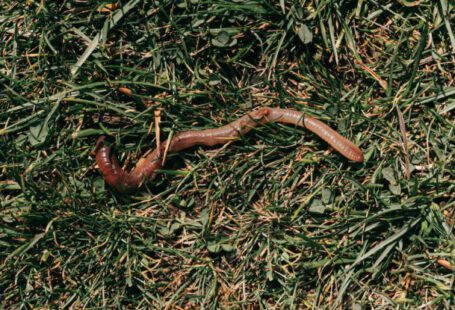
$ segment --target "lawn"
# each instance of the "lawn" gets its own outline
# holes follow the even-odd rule
[[[71,308],[264,309],[344,308],[349,309],[448,309],[454,306],[455,234],[455,4],[449,0],[358,0],[346,1],[324,0],[278,1],[253,0],[119,1],[76,1],[2,0],[0,10],[0,309]],[[302,111],[323,121],[358,145],[366,155],[364,163],[350,163],[307,129],[273,123],[258,127],[237,141],[217,147],[194,147],[172,155],[154,180],[137,191],[122,195],[106,185],[95,163],[94,151],[97,138],[104,134],[127,169],[131,169],[143,154],[156,147],[158,132],[162,143],[176,132],[220,127],[257,107],[281,107]]]

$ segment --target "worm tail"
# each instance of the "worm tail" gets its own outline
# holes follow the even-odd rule
[[[318,120],[311,117],[305,116],[304,121],[305,127],[317,135],[325,141],[346,158],[355,162],[363,162],[364,158],[363,153],[357,146],[334,130],[322,122]]]

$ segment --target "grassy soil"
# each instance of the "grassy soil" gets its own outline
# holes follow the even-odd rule
[[[280,1],[251,0],[123,1],[5,1],[0,1],[0,309],[88,307],[247,309],[339,308],[450,309],[454,302],[455,235],[455,6],[451,0],[360,0],[346,1],[324,0]],[[261,126],[240,140],[221,147],[196,147],[170,156],[169,162],[152,183],[129,195],[117,193],[104,184],[92,154],[97,137],[106,134],[126,168],[133,167],[138,158],[156,145],[157,127],[163,140],[178,131],[222,126],[258,106],[285,107],[300,110],[325,121],[363,149],[365,163],[349,163],[308,130],[277,124]],[[162,111],[158,125],[154,111]]]

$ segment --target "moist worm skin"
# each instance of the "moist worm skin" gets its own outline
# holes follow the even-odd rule
[[[177,133],[170,141],[166,153],[173,153],[194,146],[201,145],[208,146],[221,145],[237,139],[259,125],[275,122],[290,124],[306,128],[320,137],[346,158],[355,162],[363,162],[364,158],[361,150],[353,143],[319,120],[305,115],[301,112],[289,109],[271,108],[259,108],[224,126],[217,128],[202,130],[194,130]],[[104,145],[105,136],[98,138],[95,151],[97,164],[106,182],[120,192],[127,192],[138,188],[155,177],[155,171],[163,166],[163,157],[168,143],[163,143],[161,147],[143,156],[130,172],[125,172],[121,167],[115,155],[111,153],[111,147]]]

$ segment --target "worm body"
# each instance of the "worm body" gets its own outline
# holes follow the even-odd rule
[[[142,157],[130,172],[125,172],[121,167],[115,155],[111,153],[111,148],[104,145],[104,136],[98,139],[95,151],[97,164],[106,182],[120,192],[130,191],[138,188],[144,183],[153,179],[155,175],[155,171],[163,166],[163,154],[175,152],[197,145],[212,146],[225,144],[231,141],[235,140],[244,135],[259,125],[274,122],[290,124],[306,128],[316,134],[330,145],[337,151],[349,160],[356,162],[363,162],[363,153],[356,145],[319,120],[313,118],[305,115],[301,112],[289,109],[271,108],[259,108],[224,126],[217,128],[202,130],[181,132],[176,134],[170,141],[167,148],[167,143],[163,143],[159,149],[158,148]]]

